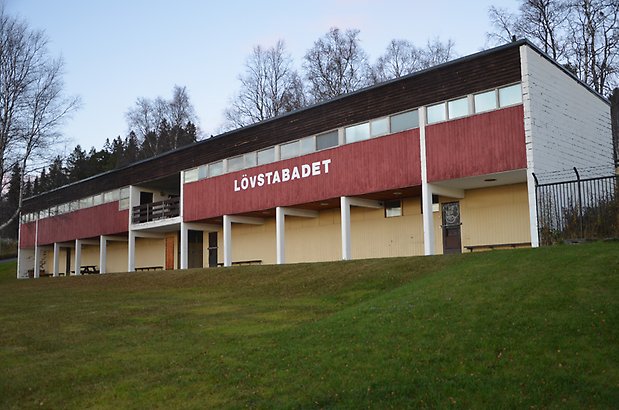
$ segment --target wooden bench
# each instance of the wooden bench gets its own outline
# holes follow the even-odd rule
[[[522,242],[518,243],[508,243],[496,244],[474,245],[463,246],[471,252],[478,250],[486,249],[489,250],[514,248],[525,247],[530,247],[532,243],[528,242]]]
[[[262,264],[262,260],[245,260],[241,261],[233,261],[232,264],[233,266],[246,265],[260,265]],[[224,266],[224,265],[223,261],[222,263],[218,263],[217,266]]]
[[[148,266],[146,267],[139,267],[135,268],[135,271],[150,271],[163,270],[163,266]]]
[[[96,265],[83,265],[81,266],[80,267],[80,274],[84,275],[85,274],[96,274],[100,273],[100,272]]]

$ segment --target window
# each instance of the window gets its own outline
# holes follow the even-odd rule
[[[379,119],[371,121],[370,120],[371,136],[371,137],[375,137],[388,134],[389,132],[389,120],[387,117]]]
[[[248,153],[244,154],[244,160],[245,166],[246,168],[253,167],[257,165],[256,160],[256,153],[254,152],[250,152],[252,153]]]
[[[267,149],[263,150],[257,152],[257,161],[258,165],[261,165],[271,163],[275,161],[275,147],[272,147]]]
[[[432,212],[439,212],[440,210],[440,205],[439,196],[434,194],[432,196]],[[421,214],[423,214],[423,198],[419,198],[422,200],[420,200]]]
[[[98,194],[93,197],[93,204],[94,206],[101,205],[103,202],[103,194]]]
[[[495,90],[484,92],[485,93],[476,94],[474,97],[475,113],[479,113],[496,109],[497,108],[496,95]]]
[[[233,172],[238,171],[244,168],[244,156],[240,155],[232,158],[229,158],[228,161],[227,166],[228,172]]]
[[[281,159],[286,159],[295,157],[299,156],[299,140],[290,143],[280,145],[280,153]]]
[[[514,85],[506,87],[499,89],[499,103],[500,107],[503,107],[517,104],[522,103],[522,93],[520,84],[514,84]]]
[[[448,102],[448,111],[449,119],[453,119],[463,117],[468,115],[468,101],[467,97],[466,97]]]
[[[402,205],[400,200],[392,200],[388,201],[385,201],[385,216],[386,218],[403,216],[402,215]]]
[[[208,177],[208,167],[207,165],[203,165],[197,168],[197,179],[200,180]]]
[[[350,143],[365,140],[370,137],[370,126],[368,122],[360,124],[345,128],[345,139],[346,143]]]
[[[79,205],[80,209],[84,209],[92,206],[93,202],[93,198],[91,197],[87,197],[89,198],[84,198],[79,201]]]
[[[315,141],[313,135],[312,137],[308,137],[304,138],[299,141],[299,155],[303,155],[311,153],[315,151]]]
[[[219,176],[219,175],[223,174],[223,161],[218,161],[208,165],[208,176],[210,177]]]
[[[410,111],[394,115],[390,117],[391,127],[391,133],[395,133],[410,129],[419,127],[419,119],[418,110]]]
[[[427,107],[427,120],[428,124],[431,124],[443,121],[445,121],[446,117],[445,108],[445,103],[442,103],[433,105]]]
[[[130,191],[128,187],[127,187],[119,189],[121,190],[120,191],[119,210],[129,209],[130,202],[129,204]]]
[[[338,146],[339,142],[338,135],[338,131],[334,131],[327,133],[316,136],[316,150],[321,150],[336,146]]]
[[[192,168],[194,169],[186,170],[184,173],[184,182],[186,183],[193,182],[198,180],[198,168]]]
[[[109,203],[109,202],[118,201],[119,199],[119,190],[114,190],[112,191],[111,191],[104,193],[104,202]]]

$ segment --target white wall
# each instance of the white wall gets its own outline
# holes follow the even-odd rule
[[[614,174],[609,103],[593,93],[580,83],[528,46],[522,45],[521,50],[523,98],[525,117],[525,132],[527,148],[527,159],[530,172],[535,172],[541,183],[576,178],[573,173],[556,173],[556,171],[569,170],[576,166],[581,172],[581,177],[607,176]]]

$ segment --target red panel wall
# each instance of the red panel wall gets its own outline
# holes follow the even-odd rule
[[[526,158],[523,107],[519,105],[487,113],[433,125],[426,126],[426,151],[428,167],[428,181],[430,182],[518,169],[526,168]]]
[[[122,233],[128,231],[128,210],[118,211],[118,202],[113,202],[101,205],[39,220],[38,233],[38,244],[43,245],[92,237]],[[35,223],[30,223],[21,226],[20,247],[30,247],[34,246]]]
[[[30,222],[28,223],[20,225],[19,244],[20,249],[21,248],[34,247],[35,241],[36,226],[35,222]]]
[[[401,133],[347,145],[291,159],[185,184],[184,189],[184,220],[189,221],[272,208],[278,206],[287,206],[323,200],[340,196],[361,194],[421,184],[419,146],[419,130],[410,130]],[[258,175],[276,171],[281,173],[283,169],[287,169],[292,173],[295,166],[301,173],[304,166],[319,162],[320,174],[292,180],[244,189],[240,189],[243,175],[255,182]],[[327,173],[322,161],[330,160]]]

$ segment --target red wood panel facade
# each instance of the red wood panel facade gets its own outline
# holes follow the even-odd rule
[[[123,233],[128,231],[128,210],[119,211],[119,205],[117,201],[101,205],[39,220],[38,233],[38,245],[46,245],[61,242],[94,237],[101,235],[109,235]],[[33,247],[35,243],[35,222],[22,225],[20,236],[20,248]]]
[[[184,220],[193,221],[225,215],[269,209],[278,206],[289,206],[324,200],[340,196],[355,195],[411,186],[421,185],[419,145],[419,130],[415,129],[387,136],[346,145],[291,159],[185,184],[184,189]],[[287,182],[275,182],[275,171],[281,179],[285,179],[284,174],[289,173]]]
[[[432,182],[486,174],[511,170],[526,168],[526,155],[523,106],[519,105],[482,114],[432,125],[426,126],[426,150],[428,181]]]

